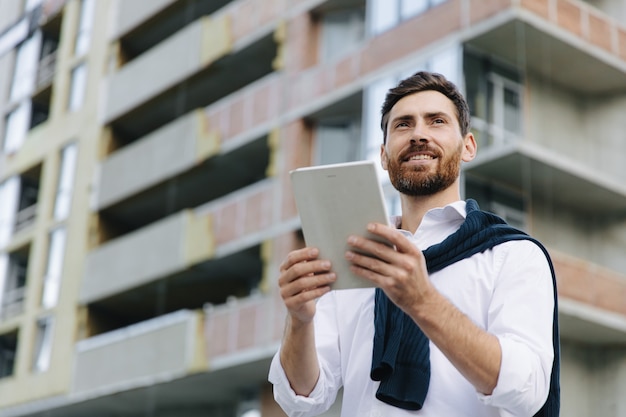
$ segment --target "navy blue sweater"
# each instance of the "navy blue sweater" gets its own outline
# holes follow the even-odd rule
[[[414,410],[421,409],[428,391],[430,375],[429,343],[427,338],[418,326],[403,312],[389,300],[382,290],[376,288],[375,303],[375,329],[371,378],[381,382],[376,396],[379,400],[403,409]],[[493,214],[481,211],[474,200],[468,199],[466,205],[467,216],[458,231],[452,234],[439,244],[430,247],[424,251],[427,268],[430,273],[440,270],[458,261],[490,249],[499,244],[513,240],[529,240],[537,244],[545,254],[551,269],[554,293],[553,332],[554,359],[552,369],[549,394],[545,403],[535,417],[558,417],[560,406],[560,351],[556,281],[554,270],[549,254],[542,244],[525,233],[510,226],[501,218]]]

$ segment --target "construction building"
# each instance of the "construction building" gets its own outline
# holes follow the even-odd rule
[[[478,158],[463,167],[463,193],[542,241],[553,255],[558,282],[562,359],[562,416],[626,416],[626,25],[626,2],[619,0],[0,0],[0,417],[197,417],[284,416],[274,401],[266,373],[282,334],[285,311],[277,292],[278,266],[288,252],[304,244],[287,174],[295,167],[380,157],[379,109],[386,90],[400,79],[421,69],[441,72],[463,89],[471,106],[473,130],[479,144]],[[391,214],[399,214],[398,199],[387,179],[382,179]],[[338,405],[326,415],[339,416]]]

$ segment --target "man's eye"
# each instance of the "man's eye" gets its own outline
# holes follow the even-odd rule
[[[445,123],[445,120],[441,118],[436,118],[438,119],[434,119],[433,122],[435,124],[441,124]]]

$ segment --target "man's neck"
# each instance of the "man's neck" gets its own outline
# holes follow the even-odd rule
[[[422,196],[410,196],[402,194],[400,196],[401,200],[402,216],[401,229],[414,233],[420,225],[425,214],[430,210],[434,208],[442,207],[460,200],[460,194],[457,187],[452,186],[441,192],[432,195]]]

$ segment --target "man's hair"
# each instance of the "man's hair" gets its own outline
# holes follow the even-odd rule
[[[464,97],[454,84],[446,79],[443,75],[424,71],[420,71],[409,77],[403,80],[395,87],[390,89],[387,94],[381,110],[382,115],[381,120],[381,128],[383,132],[383,143],[386,143],[387,135],[387,126],[389,119],[389,114],[393,106],[401,99],[409,95],[424,91],[433,90],[441,93],[451,100],[455,106],[457,111],[457,116],[462,136],[464,136],[470,131],[470,114],[468,105]]]

